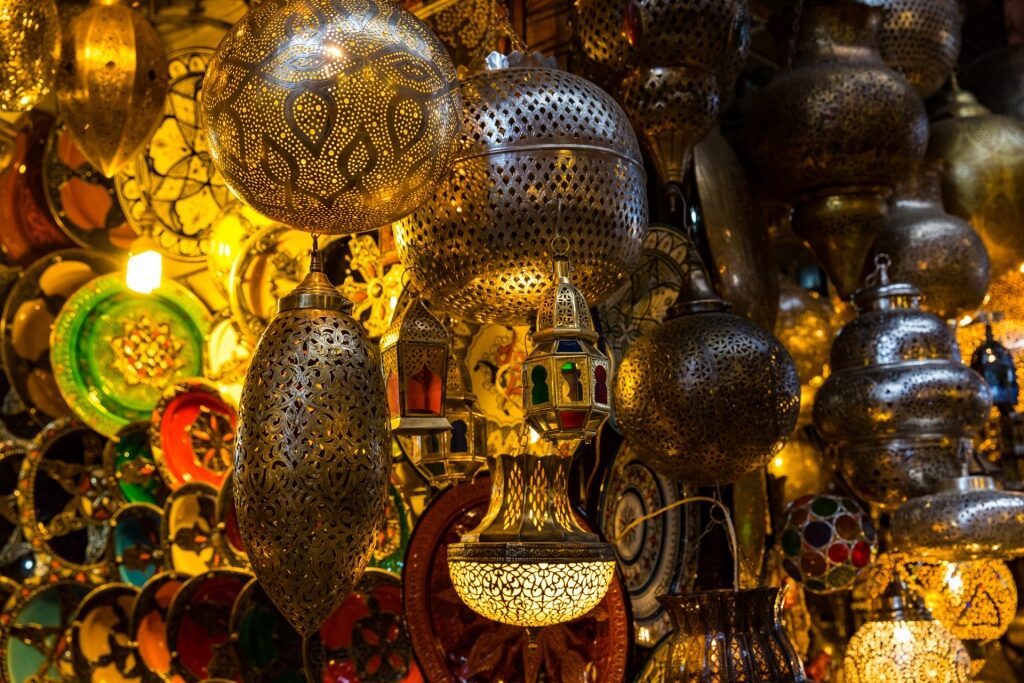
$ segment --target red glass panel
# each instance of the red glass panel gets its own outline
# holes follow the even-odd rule
[[[569,429],[575,429],[582,428],[585,422],[588,413],[585,411],[558,411],[562,428]]]
[[[439,376],[424,365],[415,373],[406,379],[406,414],[431,415],[442,416],[442,384]]]

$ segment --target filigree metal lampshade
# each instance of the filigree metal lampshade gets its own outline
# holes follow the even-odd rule
[[[779,341],[752,322],[727,312],[727,304],[714,293],[694,248],[687,253],[687,277],[667,320],[632,344],[617,371],[614,390],[617,421],[624,435],[636,445],[642,458],[663,475],[691,484],[730,482],[765,464],[781,449],[797,422],[800,399],[800,382],[792,359]]]
[[[202,105],[211,154],[226,183],[248,204],[268,217],[300,229],[329,234],[353,233],[381,227],[403,216],[427,199],[450,168],[456,141],[460,103],[454,67],[444,47],[428,27],[398,3],[387,0],[307,0],[303,2],[265,2],[245,15],[225,37],[209,66]]]
[[[485,322],[526,322],[535,313],[544,294],[552,284],[549,247],[557,230],[569,240],[568,251],[574,255],[574,282],[593,303],[609,294],[638,261],[647,229],[646,178],[637,139],[624,112],[607,93],[588,81],[561,70],[539,55],[492,54],[481,69],[462,79],[463,133],[453,170],[425,205],[394,225],[401,262],[410,270],[414,284],[437,306],[461,318]]]
[[[116,0],[92,0],[91,6],[74,18],[65,36],[56,89],[60,114],[85,157],[110,178],[132,159],[152,134],[161,117],[168,88],[167,57],[161,38],[141,14]]]
[[[924,98],[932,95],[949,79],[960,55],[965,4],[964,0],[883,0],[884,16],[880,38],[880,51],[889,66],[902,73]]]
[[[61,25],[55,0],[11,0],[0,5],[0,54],[4,55],[0,68],[0,111],[26,111],[35,106],[39,99],[47,94],[53,86],[61,50]]]
[[[256,347],[241,397],[235,455],[234,492],[239,526],[253,571],[278,609],[301,634],[309,635],[335,610],[363,573],[383,524],[391,458],[387,407],[381,372],[364,331],[349,314],[352,304],[339,295],[325,275],[319,253],[315,252],[309,274],[299,287],[279,301],[279,311]]]
[[[450,336],[444,325],[430,311],[422,299],[412,296],[405,308],[396,315],[394,320],[381,339],[380,351],[392,431],[397,434],[410,435],[448,430],[451,426],[445,415]]]
[[[462,535],[460,542],[448,546],[448,567],[455,589],[466,604],[481,615],[498,622],[529,628],[542,627],[572,620],[590,611],[605,596],[614,575],[615,557],[612,545],[599,542],[596,535],[583,530],[576,521],[568,497],[568,459],[558,455],[538,456],[522,452],[517,455],[501,455],[491,460],[492,496],[488,513],[475,530]]]
[[[951,479],[943,483],[938,492],[909,500],[896,511],[892,519],[893,542],[901,549],[916,555],[952,561],[961,561],[980,558],[1009,559],[1024,555],[1024,493],[1001,490],[992,478],[975,476]]]
[[[920,291],[908,284],[889,283],[886,259],[878,259],[879,268],[869,279],[869,285],[854,297],[860,315],[844,327],[835,340],[831,354],[832,373],[815,395],[814,421],[832,453],[838,456],[842,475],[860,497],[885,510],[893,510],[909,498],[933,492],[942,479],[957,476],[971,442],[985,424],[991,404],[990,393],[981,376],[960,362],[960,351],[944,320],[919,310]]]

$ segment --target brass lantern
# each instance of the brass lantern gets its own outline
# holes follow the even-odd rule
[[[0,53],[3,57],[0,67],[0,111],[26,111],[34,107],[40,99],[48,93],[53,86],[61,49],[61,25],[55,0],[9,0],[0,5]]]
[[[598,335],[595,331],[586,299],[569,279],[569,265],[566,256],[559,254],[554,259],[554,283],[543,298],[537,314],[533,348],[523,364],[524,410],[526,421],[543,437],[553,441],[589,441],[611,413],[610,390],[610,361],[596,346]]]
[[[411,435],[448,430],[451,426],[445,416],[445,400],[448,371],[449,334],[443,323],[431,313],[422,299],[413,296],[409,303],[395,318],[389,328],[381,338],[380,350],[392,432],[401,435]]]
[[[92,0],[90,7],[74,18],[65,37],[56,88],[60,115],[85,157],[108,177],[112,177],[134,156],[150,137],[161,119],[169,82],[166,53],[160,36],[141,14],[116,0]]]
[[[889,66],[905,75],[908,80],[925,99],[932,95],[944,85],[954,70],[960,54],[965,0],[883,0],[884,16],[880,38],[880,51]]]

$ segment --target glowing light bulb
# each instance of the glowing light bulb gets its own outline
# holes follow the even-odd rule
[[[131,247],[126,272],[126,284],[129,289],[144,294],[149,294],[161,285],[162,277],[162,256],[151,238],[143,236],[136,240]]]

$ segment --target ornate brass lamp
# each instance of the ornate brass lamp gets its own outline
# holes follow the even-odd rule
[[[60,114],[83,154],[108,177],[113,177],[139,150],[152,134],[160,120],[168,87],[167,56],[160,36],[141,14],[116,0],[91,0],[92,4],[72,21],[64,42],[56,89]]]
[[[0,8],[0,54],[4,55],[0,68],[0,111],[26,111],[34,107],[41,97],[45,96],[53,86],[61,49],[61,25],[55,0],[15,0],[4,2]]]
[[[380,341],[381,360],[392,432],[401,435],[414,435],[448,430],[451,425],[445,416],[450,336],[442,322],[435,317],[420,297],[412,297],[404,309],[397,315]]]
[[[938,91],[951,75],[960,53],[965,5],[964,0],[883,0],[884,16],[880,38],[880,51],[889,66],[905,75],[908,80],[925,99]]]
[[[349,314],[352,305],[329,283],[315,241],[309,274],[295,290],[280,300],[278,313],[264,333],[254,353],[241,397],[235,454],[234,495],[239,526],[252,569],[274,604],[303,636],[313,632],[334,611],[362,575],[383,525],[391,459],[387,404],[381,373],[365,332]]]

